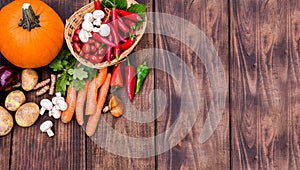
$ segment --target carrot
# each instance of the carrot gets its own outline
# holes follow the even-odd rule
[[[85,84],[84,89],[79,91],[77,95],[76,107],[75,111],[76,118],[78,125],[82,126],[84,122],[84,106],[87,94],[87,93],[89,82],[85,82]]]
[[[76,100],[76,91],[74,87],[70,86],[69,85],[67,92],[66,102],[68,106],[66,110],[62,112],[61,118],[62,122],[66,123],[70,122],[73,116],[75,110]]]
[[[86,101],[86,107],[85,114],[88,115],[94,114],[96,110],[97,98],[97,93],[100,86],[104,83],[107,73],[107,68],[104,68],[99,70],[99,74],[90,82],[88,87]]]
[[[89,116],[86,128],[86,133],[89,137],[90,136],[94,135],[95,131],[96,131],[99,119],[105,102],[108,92],[110,84],[111,75],[112,74],[108,73],[105,80],[104,84],[100,88],[97,100],[96,113],[92,115]]]

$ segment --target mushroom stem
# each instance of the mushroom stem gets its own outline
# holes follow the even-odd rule
[[[52,130],[50,129],[49,129],[46,131],[48,136],[50,137],[54,136],[54,134]]]

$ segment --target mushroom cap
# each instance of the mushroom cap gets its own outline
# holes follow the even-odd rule
[[[82,42],[84,43],[88,42],[88,40],[89,36],[87,31],[83,29],[81,29],[79,33],[79,37]]]
[[[51,110],[53,106],[52,102],[48,99],[43,99],[40,101],[40,105],[47,110]]]
[[[85,21],[87,20],[83,21],[82,26],[83,29],[89,32],[92,31],[94,26],[93,25],[90,21]]]
[[[45,132],[53,126],[53,125],[52,121],[48,120],[44,122],[40,125],[40,130],[43,132]]]
[[[101,10],[95,10],[92,15],[94,19],[98,19],[98,18],[102,19],[105,15],[105,13]]]
[[[65,101],[63,97],[59,97],[57,96],[52,98],[52,102],[55,106],[57,104],[59,100],[61,100]]]

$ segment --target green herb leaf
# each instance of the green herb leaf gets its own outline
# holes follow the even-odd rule
[[[68,72],[63,72],[59,78],[57,78],[55,92],[59,92],[64,96],[65,96],[67,89],[67,85],[68,87],[71,77],[66,73]]]
[[[128,11],[140,14],[142,14],[146,12],[147,6],[146,6],[142,4],[134,4],[130,6],[127,10]]]
[[[71,83],[71,86],[75,88],[77,90],[75,91],[82,90],[84,89],[85,82],[81,80],[75,79],[73,79]]]
[[[127,7],[127,1],[125,0],[102,0],[101,3],[101,4],[107,8],[111,8],[126,9]]]
[[[97,69],[89,67],[82,65],[81,68],[84,68],[85,71],[88,72],[88,77],[85,79],[88,81],[94,80],[92,79],[97,76],[99,72],[98,71]]]
[[[83,69],[85,68],[76,68],[74,69],[69,69],[68,72],[70,75],[73,75],[73,80],[75,79],[82,80],[86,78],[88,78],[88,73]]]

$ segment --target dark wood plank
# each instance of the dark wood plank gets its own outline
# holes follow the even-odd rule
[[[7,135],[3,137],[0,137],[0,147],[2,151],[2,153],[0,156],[0,164],[3,169],[9,169],[10,165],[11,156],[11,152],[12,136],[14,128],[12,131]],[[6,59],[3,57],[1,53],[0,54],[0,65],[4,65],[8,63]],[[4,0],[0,1],[0,9],[6,5],[11,1],[9,0]],[[4,108],[5,95],[3,94],[0,95],[0,100],[1,106],[3,106]]]
[[[101,115],[101,119],[107,122],[107,126],[103,123],[99,123],[97,132],[95,136],[87,139],[89,142],[93,142],[92,145],[88,144],[86,149],[89,153],[88,158],[88,167],[95,169],[124,169],[125,167],[131,169],[155,169],[155,156],[142,158],[136,153],[145,152],[152,152],[155,150],[154,140],[151,141],[149,146],[143,147],[137,144],[132,143],[127,139],[122,138],[111,132],[108,128],[113,128],[113,131],[121,134],[126,137],[141,138],[145,138],[154,136],[155,130],[155,125],[154,121],[142,123],[137,121],[137,119],[142,120],[145,113],[147,116],[154,117],[154,113],[153,109],[154,105],[154,97],[149,94],[154,88],[154,71],[151,71],[146,81],[142,91],[137,95],[135,97],[132,103],[129,102],[126,91],[125,86],[112,94],[119,97],[125,104],[125,115],[119,118],[115,118],[108,114]],[[140,54],[129,56],[131,64],[136,66],[145,61],[151,66],[153,67],[154,60],[152,54]],[[153,35],[148,34],[143,36],[142,40],[135,49],[133,53],[144,49],[145,48],[154,48],[153,39]],[[151,0],[138,0],[139,3],[146,4],[148,7],[147,11],[152,11],[153,4]],[[122,69],[127,65],[127,61],[122,64]],[[150,24],[147,29],[151,29],[152,25]],[[148,18],[151,23],[152,18]]]
[[[299,75],[299,10],[300,5],[299,1],[294,0],[286,1],[268,1],[247,0],[243,1],[231,1],[231,51],[232,55],[231,60],[231,73],[230,78],[231,92],[232,150],[232,169],[298,169],[299,165]]]
[[[156,35],[156,48],[164,49],[175,54],[177,56],[160,53],[156,55],[156,67],[160,67],[166,70],[170,70],[170,74],[163,71],[157,71],[155,77],[155,89],[161,89],[165,94],[167,103],[165,108],[158,119],[157,124],[157,130],[156,134],[161,134],[165,132],[169,129],[176,123],[177,119],[180,120],[187,114],[191,115],[196,113],[186,113],[197,111],[194,125],[191,131],[186,131],[182,132],[178,129],[170,135],[166,135],[162,141],[156,141],[158,149],[163,142],[169,142],[171,146],[177,143],[176,139],[179,135],[183,140],[178,141],[177,145],[164,153],[157,156],[157,169],[230,169],[230,162],[229,123],[229,99],[226,100],[226,104],[221,121],[211,137],[203,143],[199,143],[199,139],[201,134],[205,133],[205,130],[202,131],[206,118],[209,117],[209,110],[218,107],[212,101],[215,88],[211,88],[210,82],[218,82],[222,80],[217,77],[210,79],[207,69],[212,69],[219,64],[215,60],[209,61],[214,56],[197,56],[193,50],[202,49],[204,55],[207,49],[203,43],[205,38],[189,30],[193,27],[184,23],[180,24],[176,24],[176,19],[160,17],[155,19],[155,25],[168,32],[175,34],[178,33],[179,38],[184,41],[191,42],[193,44],[189,47],[177,40],[166,36]],[[195,25],[204,33],[217,51],[223,66],[228,71],[228,9],[228,5],[227,1],[219,1],[215,0],[211,1],[199,0],[187,1],[175,0],[171,3],[165,1],[161,1],[155,5],[155,11],[167,13],[180,17]],[[193,104],[196,109],[192,107],[186,112],[180,112],[184,106],[184,99]],[[162,98],[157,95],[156,100],[157,108],[161,107]],[[176,56],[181,59],[184,64],[175,65],[174,62]],[[193,101],[198,90],[200,101]],[[220,82],[223,86],[223,88],[228,89],[228,83],[224,82]],[[229,80],[229,72],[225,70],[225,80]],[[177,128],[186,128],[187,124],[179,124]],[[194,75],[193,82],[188,77],[189,74]],[[169,75],[178,75],[177,79]],[[189,71],[182,66],[186,64]],[[208,65],[204,68],[204,60]],[[197,85],[197,90],[193,91],[195,85]],[[199,57],[205,59],[202,61]]]
[[[79,127],[75,121],[68,124],[63,124],[61,121],[50,118],[46,115],[40,117],[36,123],[32,127],[26,128],[22,128],[18,126],[14,127],[12,142],[11,159],[11,169],[53,169],[86,169],[86,139],[84,131]],[[61,1],[57,0],[53,1],[44,1],[51,6],[61,17],[64,22],[75,10],[77,10],[89,1]],[[47,135],[40,132],[39,127],[42,122],[49,119],[55,123],[53,129],[55,136],[49,139]],[[51,72],[50,68],[44,67],[45,68],[36,69],[39,74],[40,80],[48,78]],[[27,97],[27,101],[32,101],[38,103],[43,98],[49,97],[50,96],[35,97],[34,92],[30,92],[26,94]]]

